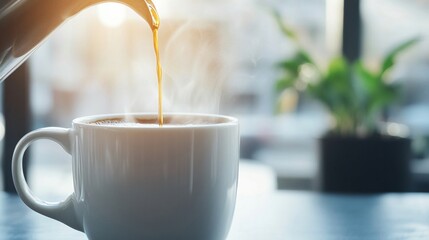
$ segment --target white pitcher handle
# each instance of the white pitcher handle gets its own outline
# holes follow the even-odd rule
[[[72,130],[64,128],[59,128],[51,127],[49,128],[44,128],[30,132],[19,141],[14,152],[12,162],[12,172],[14,184],[19,195],[25,204],[32,209],[37,212],[48,217],[55,219],[79,231],[83,231],[82,224],[78,219],[75,209],[75,205],[76,203],[72,194],[64,201],[56,203],[49,203],[38,198],[33,195],[24,177],[23,169],[22,165],[24,152],[33,141],[40,139],[48,139],[60,144],[67,153],[71,154],[72,146]]]

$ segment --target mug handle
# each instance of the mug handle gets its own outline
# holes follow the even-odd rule
[[[83,231],[82,223],[78,219],[75,209],[75,201],[72,194],[64,201],[56,203],[48,203],[34,196],[31,191],[24,177],[22,164],[24,152],[33,141],[40,139],[48,139],[60,144],[67,153],[71,154],[73,140],[73,130],[64,128],[48,127],[50,128],[44,128],[33,131],[25,135],[18,143],[15,148],[12,161],[12,171],[13,181],[19,196],[28,207],[41,214],[59,221],[79,231]]]

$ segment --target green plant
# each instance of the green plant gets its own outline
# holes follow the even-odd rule
[[[332,130],[332,134],[347,135],[366,135],[378,133],[377,124],[383,110],[397,99],[400,93],[400,84],[388,81],[388,72],[394,65],[398,55],[416,43],[420,39],[416,38],[407,41],[394,48],[384,58],[378,71],[372,71],[365,66],[362,60],[358,60],[354,63],[350,63],[342,56],[338,56],[330,59],[327,69],[320,68],[307,51],[300,44],[299,39],[295,31],[284,23],[278,13],[274,12],[275,19],[282,33],[294,43],[297,50],[293,56],[278,63],[276,66],[282,70],[281,76],[276,82],[276,90],[280,92],[290,88],[294,88],[298,90],[304,91],[314,98],[320,101],[331,113],[335,121],[335,126]]]

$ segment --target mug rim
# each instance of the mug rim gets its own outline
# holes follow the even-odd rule
[[[169,125],[164,125],[161,127],[157,124],[116,125],[99,125],[91,123],[104,118],[116,118],[131,117],[135,116],[140,117],[158,117],[158,113],[147,113],[135,112],[133,113],[121,113],[101,114],[85,116],[80,117],[76,118],[72,121],[73,126],[76,125],[85,127],[96,128],[123,129],[127,129],[131,128],[136,129],[172,129],[195,128],[203,128],[214,127],[231,126],[238,125],[238,119],[234,117],[218,114],[197,113],[175,112],[169,112],[163,114],[164,117],[181,116],[205,117],[225,120],[221,122],[190,124],[177,125],[179,124]]]

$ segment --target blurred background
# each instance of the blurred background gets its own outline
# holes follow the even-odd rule
[[[342,42],[343,6],[341,0],[227,0],[214,1],[204,0],[154,0],[161,18],[160,37],[161,60],[164,71],[164,110],[170,112],[202,112],[226,114],[238,117],[241,124],[241,159],[249,172],[247,184],[241,185],[241,191],[252,193],[282,189],[314,190],[318,164],[317,141],[330,127],[330,116],[320,103],[309,98],[292,94],[288,96],[282,113],[277,113],[278,97],[274,87],[278,76],[277,62],[292,55],[296,49],[281,32],[272,15],[272,9],[279,11],[284,21],[298,32],[303,44],[323,65],[328,57],[340,54],[346,43]],[[70,127],[73,118],[80,116],[107,113],[138,112],[156,112],[157,106],[155,60],[151,32],[147,23],[126,6],[113,3],[105,3],[89,8],[72,17],[46,39],[27,62],[29,67],[29,92],[32,129],[48,126]],[[408,126],[413,142],[413,160],[411,168],[414,191],[429,191],[429,13],[429,0],[360,0],[360,18],[352,19],[350,24],[360,23],[360,45],[359,54],[369,66],[377,66],[385,53],[395,45],[412,37],[421,36],[421,41],[400,57],[390,77],[404,84],[403,96],[389,111],[389,120]],[[36,193],[58,199],[72,191],[71,158],[56,144],[42,140],[31,145],[30,164],[28,176],[30,185]],[[0,132],[4,136],[4,126]]]

